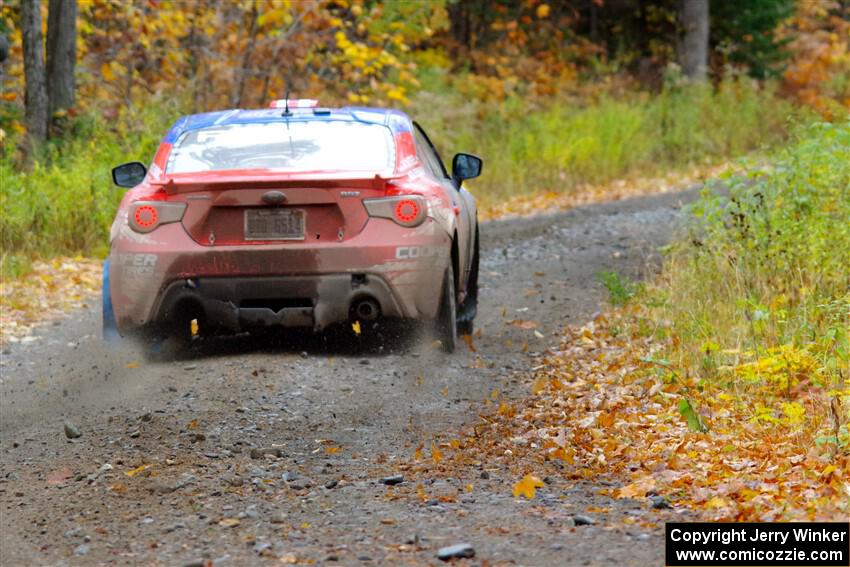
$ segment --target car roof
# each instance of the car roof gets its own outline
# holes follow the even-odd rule
[[[393,133],[412,132],[412,124],[408,115],[399,110],[368,107],[343,107],[341,108],[306,108],[292,109],[286,117],[280,108],[254,109],[235,109],[188,115],[178,119],[166,135],[163,142],[172,144],[186,131],[221,125],[269,123],[279,122],[342,121],[357,122],[369,124],[381,124],[390,128]]]

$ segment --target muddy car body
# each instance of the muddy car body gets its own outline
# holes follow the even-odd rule
[[[369,323],[387,318],[432,321],[446,349],[453,350],[458,330],[470,332],[477,304],[477,228],[475,199],[462,187],[462,180],[479,175],[482,160],[469,154],[456,154],[450,175],[424,131],[403,112],[370,108],[326,109],[285,100],[282,108],[214,112],[180,118],[164,138],[149,169],[137,161],[112,170],[115,184],[130,188],[121,203],[111,229],[111,248],[104,275],[104,332],[153,335],[235,332],[271,327],[304,327],[319,331],[346,321]]]

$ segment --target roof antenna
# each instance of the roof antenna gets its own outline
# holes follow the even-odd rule
[[[282,115],[282,116],[287,117],[292,115],[292,113],[289,108],[288,104],[289,98],[289,87],[287,84],[287,88],[285,92],[285,109]]]

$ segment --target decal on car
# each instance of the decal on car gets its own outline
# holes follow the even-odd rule
[[[409,260],[425,258],[439,258],[448,256],[448,249],[437,246],[405,246],[396,248],[396,259],[403,260]]]
[[[159,257],[155,254],[147,254],[139,253],[137,254],[127,253],[117,255],[118,263],[122,270],[122,274],[126,277],[152,275]]]

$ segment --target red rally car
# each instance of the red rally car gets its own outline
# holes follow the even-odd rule
[[[475,200],[461,182],[481,175],[482,159],[468,153],[455,154],[449,174],[425,131],[402,111],[373,108],[322,108],[307,100],[282,100],[260,110],[231,110],[186,116],[178,120],[164,138],[149,169],[137,161],[121,165],[112,171],[114,184],[128,188],[110,230],[111,250],[104,268],[103,302],[104,334],[187,338],[197,334],[233,333],[277,326],[310,328],[318,331],[338,323],[357,322],[367,326],[384,318],[429,321],[446,351],[454,350],[458,333],[471,333],[478,303],[478,231]]]

